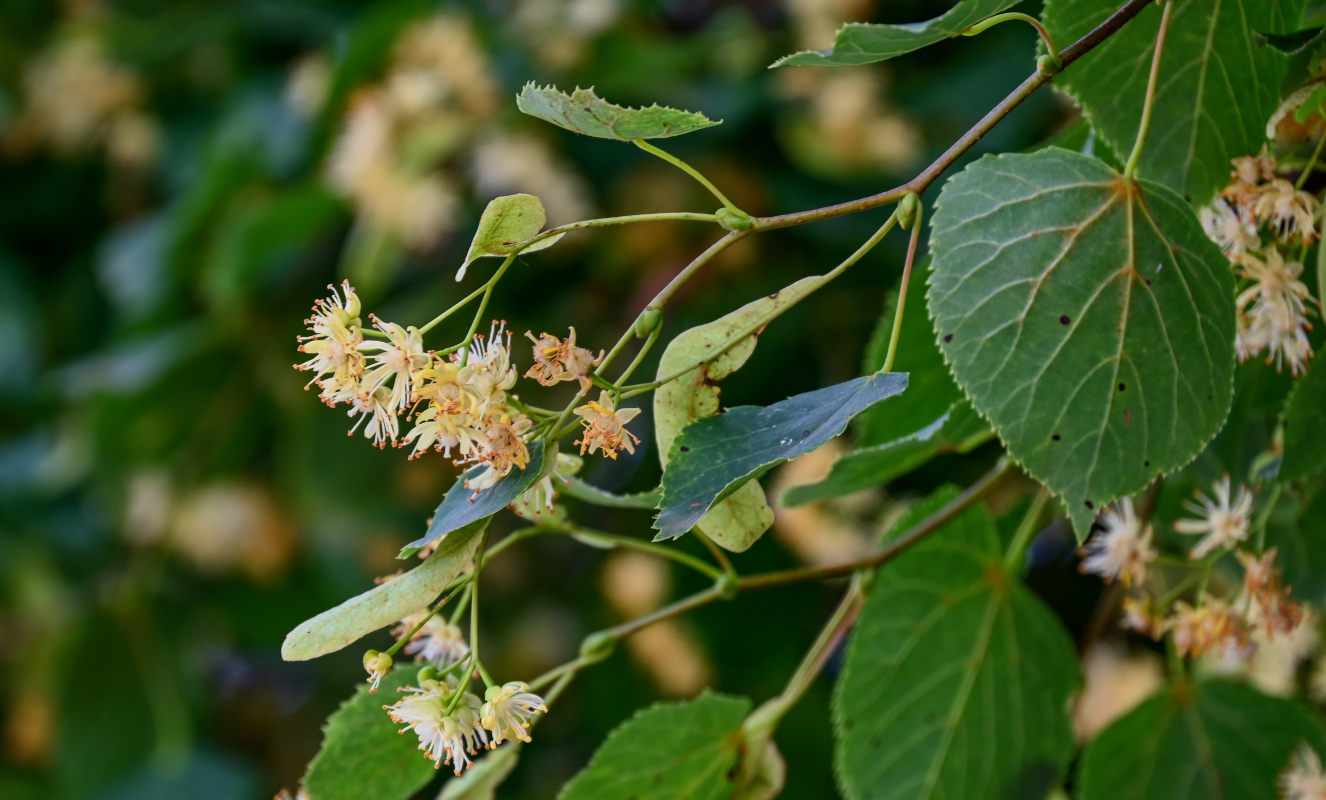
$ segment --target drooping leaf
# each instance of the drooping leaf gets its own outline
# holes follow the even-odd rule
[[[833,696],[837,769],[844,794],[852,800],[936,800],[941,797],[974,800],[1044,797],[1059,778],[1074,749],[1066,703],[1078,684],[1075,653],[1067,633],[1051,611],[1003,566],[996,526],[982,509],[970,510],[881,569],[850,641],[845,666]]]
[[[773,63],[771,67],[812,65],[823,66],[845,66],[867,64],[897,57],[959,35],[974,24],[1015,5],[1021,0],[961,0],[943,15],[924,22],[905,24],[848,23],[838,30],[832,48],[826,50],[798,52],[784,57]]]
[[[734,788],[729,773],[738,758],[741,724],[752,707],[748,699],[706,692],[694,700],[680,703],[660,703],[641,711],[612,732],[585,769],[576,775],[562,790],[559,800],[671,800],[684,797],[693,800],[721,800],[730,796]]]
[[[950,412],[946,413],[916,433],[884,444],[854,449],[838,458],[833,464],[828,475],[815,483],[791,487],[779,499],[781,506],[792,507],[806,503],[832,499],[882,485],[924,463],[939,452],[944,443],[941,431],[949,420]]]
[[[1181,0],[1175,3],[1163,51],[1151,122],[1139,165],[1139,175],[1172,188],[1200,205],[1228,182],[1231,158],[1257,153],[1265,140],[1264,125],[1278,105],[1288,63],[1285,55],[1264,42],[1257,32],[1285,31],[1296,27],[1302,14],[1303,0]],[[1138,130],[1162,8],[1155,6],[1144,9],[1137,17],[1055,78],[1082,106],[1089,118],[1115,152],[1129,154]],[[1042,20],[1057,42],[1071,43],[1104,21],[1117,7],[1097,0],[1048,0]]]
[[[1169,189],[1145,181],[1131,182],[1094,158],[1051,147],[1034,153],[981,158],[947,183],[937,202],[932,241],[934,266],[928,298],[944,355],[975,408],[990,421],[1011,454],[1031,473],[1063,497],[1079,537],[1085,536],[1097,511],[1106,502],[1141,489],[1156,476],[1187,464],[1220,429],[1231,404],[1234,367],[1234,282],[1227,260],[1204,234],[1191,209]]]
[[[592,89],[576,89],[569,95],[552,86],[541,87],[532,82],[525,84],[516,100],[520,111],[571,131],[589,136],[625,141],[676,136],[720,124],[721,120],[711,120],[699,113],[653,105],[643,108],[629,108],[610,103],[597,96]]]
[[[887,403],[867,410],[856,421],[857,444],[864,447],[886,444],[914,435],[933,423],[945,409],[964,398],[954,381],[936,344],[932,325],[925,303],[926,284],[931,270],[929,259],[924,259],[915,266],[909,282],[907,300],[893,370],[908,373],[908,391]],[[864,359],[864,373],[876,372],[883,368],[892,332],[898,294],[896,290],[888,293],[885,302],[885,311],[881,316],[869,342]]]
[[[475,260],[482,257],[505,257],[516,251],[518,245],[532,238],[541,232],[546,222],[546,214],[543,204],[537,196],[522,193],[495,198],[486,206],[477,226],[475,234],[462,267],[457,273],[456,281],[462,280],[469,265]],[[556,243],[564,234],[557,234],[524,248],[521,252],[530,253],[545,249]]]
[[[1080,775],[1081,800],[1277,800],[1276,780],[1300,742],[1305,742],[1319,753],[1326,752],[1326,734],[1313,714],[1294,700],[1267,696],[1246,685],[1223,681],[1211,681],[1168,688],[1155,695],[1112,724],[1085,748]]]
[[[645,491],[629,494],[615,494],[599,488],[572,476],[569,481],[561,486],[561,491],[568,496],[593,504],[606,507],[644,509],[656,509],[661,492],[659,487]]]
[[[465,482],[479,475],[485,467],[475,467],[460,476],[448,491],[435,511],[425,535],[403,547],[397,558],[407,558],[432,541],[455,530],[497,513],[514,501],[541,476],[545,458],[545,444],[541,441],[529,446],[530,457],[525,469],[514,468],[507,476],[474,497],[474,493],[465,487]]]
[[[428,605],[470,565],[487,522],[482,518],[450,532],[426,560],[410,571],[348,600],[302,623],[288,634],[282,646],[282,658],[288,661],[308,660],[340,649],[368,634],[393,624]]]
[[[507,743],[495,750],[483,755],[467,770],[461,776],[448,780],[437,800],[496,800],[498,788],[515,768],[521,749],[521,742],[513,741]]]
[[[1294,481],[1310,477],[1326,468],[1326,416],[1326,361],[1310,362],[1307,374],[1297,379],[1286,403],[1283,420],[1284,445],[1279,477],[1283,481]]]
[[[690,530],[716,501],[747,481],[753,480],[777,464],[812,451],[843,432],[853,416],[872,405],[904,391],[908,377],[902,373],[877,373],[795,396],[766,407],[743,406],[690,423],[673,442],[661,484],[663,492],[654,526],[661,532],[656,538],[675,538]]]
[[[382,706],[395,700],[398,688],[411,684],[418,672],[419,666],[398,666],[384,679],[376,693],[370,693],[368,685],[363,685],[329,717],[325,727],[322,747],[309,765],[304,784],[311,800],[359,800],[368,796],[385,800],[405,800],[437,775],[432,762],[419,751],[417,738],[412,734],[400,735]]]
[[[696,420],[718,413],[720,406],[718,381],[740,368],[754,350],[757,334],[766,324],[825,283],[824,276],[812,276],[800,280],[769,296],[759,298],[717,320],[690,329],[672,339],[661,357],[657,372],[659,379],[676,376],[656,389],[653,402],[655,429],[661,466],[667,469],[672,443],[685,427]],[[735,552],[747,550],[773,523],[773,514],[758,483],[752,480],[712,507],[698,525],[699,530],[722,547]]]

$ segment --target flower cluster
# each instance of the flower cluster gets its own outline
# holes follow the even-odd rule
[[[1326,797],[1326,775],[1319,754],[1304,741],[1297,748],[1288,765],[1279,777],[1279,789],[1284,800],[1321,800]]]
[[[1082,549],[1081,571],[1099,574],[1107,581],[1117,580],[1132,593],[1123,600],[1123,628],[1156,638],[1169,633],[1178,652],[1183,655],[1210,655],[1246,662],[1257,650],[1256,632],[1264,628],[1267,641],[1273,635],[1297,635],[1308,618],[1307,610],[1291,599],[1289,589],[1281,584],[1275,547],[1257,555],[1241,550],[1234,552],[1244,571],[1244,581],[1232,597],[1224,598],[1201,592],[1194,604],[1174,597],[1171,609],[1163,607],[1169,600],[1158,603],[1147,588],[1150,565],[1159,557],[1150,523],[1140,519],[1130,498],[1125,498],[1102,511],[1098,531]],[[1213,484],[1213,498],[1199,492],[1184,506],[1198,517],[1176,521],[1172,527],[1178,534],[1202,536],[1188,554],[1197,569],[1211,570],[1215,558],[1232,551],[1249,538],[1253,505],[1252,495],[1244,485],[1234,491],[1228,475]]]
[[[1237,349],[1241,361],[1264,353],[1280,370],[1287,363],[1293,375],[1302,374],[1313,353],[1306,333],[1312,327],[1308,319],[1317,303],[1301,279],[1303,264],[1286,260],[1280,248],[1309,243],[1318,237],[1316,222],[1322,208],[1316,198],[1277,175],[1275,159],[1264,150],[1260,155],[1235,158],[1231,181],[1211,205],[1200,210],[1200,219],[1207,234],[1232,261],[1237,274],[1247,285],[1236,297],[1238,330]]]
[[[405,725],[400,732],[413,731],[419,740],[419,749],[439,767],[449,763],[457,776],[470,766],[480,749],[494,749],[506,740],[530,741],[528,729],[533,718],[548,710],[541,697],[529,692],[525,683],[515,683],[489,687],[483,702],[475,694],[460,688],[454,676],[441,679],[426,677],[427,669],[421,675],[418,687],[402,687],[406,696],[389,706],[384,706],[393,722]]]
[[[426,610],[405,617],[391,633],[398,639],[410,635],[403,649],[408,654],[414,656],[417,661],[425,662],[438,668],[446,668],[458,662],[470,653],[469,646],[459,627]]]

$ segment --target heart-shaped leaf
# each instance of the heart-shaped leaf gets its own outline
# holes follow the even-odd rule
[[[1192,211],[1176,193],[1154,183],[1128,180],[1097,159],[1056,147],[1032,153],[982,157],[945,185],[933,219],[933,269],[928,297],[941,348],[960,386],[1025,469],[1063,497],[1079,537],[1084,537],[1102,504],[1137,491],[1157,476],[1188,463],[1220,429],[1231,404],[1234,367],[1234,279],[1228,261],[1205,235]]]

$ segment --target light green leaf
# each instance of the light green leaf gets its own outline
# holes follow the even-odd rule
[[[1074,748],[1067,710],[1069,697],[1078,685],[1076,658],[1070,638],[1052,612],[1003,566],[996,527],[981,508],[967,512],[881,569],[849,644],[845,666],[833,698],[837,768],[844,794],[851,800],[933,800],[955,798],[974,800],[1044,797],[1060,778]]]
[[[457,281],[462,280],[469,265],[475,260],[482,257],[504,257],[516,252],[520,244],[534,237],[542,231],[546,221],[546,211],[538,197],[528,194],[516,194],[496,198],[489,202],[481,216],[475,234],[464,262],[456,276]],[[524,248],[521,253],[530,253],[545,249],[556,243],[565,234],[557,234]]]
[[[1219,430],[1230,408],[1234,369],[1233,271],[1180,197],[1160,185],[1128,181],[1097,159],[1056,148],[980,159],[947,183],[937,202],[932,239],[934,266],[928,298],[945,357],[976,410],[989,420],[1011,453],[1030,473],[1062,496],[1079,537],[1085,536],[1097,512],[1108,501],[1138,491],[1157,476],[1188,463]]]
[[[589,136],[626,141],[677,136],[720,124],[721,120],[710,120],[702,114],[655,105],[643,108],[630,108],[616,105],[599,98],[592,89],[576,89],[569,95],[552,86],[541,87],[532,82],[525,84],[516,100],[520,111],[571,131]]]
[[[1279,480],[1294,481],[1313,476],[1326,468],[1326,404],[1326,361],[1318,360],[1310,363],[1307,374],[1297,379],[1286,403],[1283,420],[1284,428],[1283,456],[1279,472]]]
[[[1201,205],[1228,182],[1231,158],[1257,153],[1265,140],[1265,123],[1278,106],[1288,58],[1265,42],[1258,34],[1295,28],[1302,14],[1303,0],[1176,0],[1163,52],[1153,112],[1138,174],[1168,186]],[[1116,153],[1130,153],[1137,133],[1162,9],[1153,5],[1056,77],[1055,84],[1067,89]],[[1071,43],[1094,28],[1115,11],[1116,5],[1095,0],[1047,0],[1043,21],[1057,43]]]
[[[693,422],[674,440],[662,481],[663,493],[654,526],[661,532],[656,539],[675,538],[690,530],[713,504],[737,486],[757,478],[775,465],[812,451],[843,432],[852,417],[876,403],[905,391],[908,377],[900,373],[877,373],[795,396],[766,407],[742,406]]]
[[[382,707],[397,698],[397,689],[414,682],[419,666],[402,666],[395,669],[383,680],[378,692],[370,694],[368,686],[363,685],[329,717],[325,727],[322,747],[309,765],[303,784],[312,800],[359,800],[370,797],[380,800],[403,800],[428,783],[437,773],[432,762],[419,751],[417,738],[412,734],[401,735]]]
[[[740,368],[754,350],[757,331],[825,283],[824,276],[812,276],[800,280],[769,296],[759,298],[715,321],[689,329],[672,339],[660,359],[657,374],[660,379],[688,370],[656,389],[653,401],[655,429],[661,465],[667,470],[672,443],[685,427],[696,420],[716,414],[720,410],[718,381]],[[713,507],[697,525],[699,530],[720,546],[735,552],[747,550],[773,523],[773,514],[758,483],[753,481],[745,484]]]
[[[706,692],[694,700],[680,703],[659,703],[641,711],[612,732],[585,769],[576,775],[562,790],[559,800],[672,800],[683,797],[692,800],[721,800],[730,796],[734,788],[729,773],[738,759],[741,726],[752,705],[748,699]]]
[[[521,751],[521,743],[517,741],[507,743],[495,750],[484,755],[459,777],[448,780],[437,800],[495,800],[498,788],[514,769]]]
[[[540,441],[529,446],[530,457],[525,469],[514,468],[507,476],[476,496],[465,485],[466,481],[476,477],[484,470],[483,466],[474,467],[459,477],[448,491],[434,512],[425,535],[403,547],[397,558],[407,558],[434,540],[472,523],[493,516],[513,502],[542,476],[546,455],[546,442]]]
[[[435,552],[421,564],[408,572],[346,601],[302,623],[288,634],[282,646],[282,658],[288,661],[309,660],[341,649],[368,634],[388,626],[425,607],[470,566],[487,520],[481,519],[449,533],[439,544]]]
[[[826,50],[798,52],[784,57],[773,63],[771,67],[812,65],[823,66],[846,66],[872,63],[897,57],[959,35],[974,24],[1016,5],[1021,0],[962,0],[941,16],[924,22],[898,25],[890,24],[848,23],[837,31],[833,47]]]
[[[1247,686],[1222,680],[1166,688],[1111,725],[1085,748],[1080,775],[1080,800],[1277,800],[1276,778],[1288,765],[1293,752],[1304,740],[1319,753],[1326,752],[1326,733],[1312,713],[1295,701],[1267,696]]]

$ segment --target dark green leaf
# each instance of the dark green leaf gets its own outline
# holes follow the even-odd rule
[[[361,686],[352,697],[330,716],[325,727],[322,747],[309,766],[303,782],[311,800],[359,800],[370,797],[376,800],[401,800],[408,797],[430,781],[437,773],[432,762],[419,751],[417,738],[412,734],[400,735],[382,706],[395,699],[398,688],[410,684],[418,673],[419,666],[402,666],[395,669],[383,680],[377,693],[370,693],[368,685]]]
[[[1231,158],[1257,153],[1265,139],[1264,125],[1279,104],[1281,84],[1288,68],[1285,55],[1260,41],[1255,31],[1286,30],[1296,25],[1302,13],[1302,0],[1220,0],[1181,0],[1175,3],[1163,52],[1151,121],[1138,172],[1202,204],[1228,182]],[[1097,129],[1117,153],[1130,153],[1137,133],[1162,9],[1152,5],[1054,79],[1078,100]],[[1104,21],[1118,6],[1098,0],[1048,0],[1043,20],[1056,42],[1071,43]]]
[[[847,66],[871,63],[893,58],[959,35],[974,24],[1015,5],[1021,0],[962,0],[941,16],[924,22],[900,25],[860,23],[849,23],[840,28],[836,35],[833,47],[827,50],[798,52],[784,57],[775,62],[771,67],[808,65],[829,66]]]
[[[514,501],[539,478],[542,473],[545,455],[545,443],[535,442],[529,446],[530,455],[529,462],[523,470],[517,468],[493,486],[480,492],[477,497],[465,485],[466,481],[479,475],[484,470],[482,466],[473,468],[458,478],[436,509],[425,535],[402,548],[398,558],[408,558],[430,542],[450,532],[497,513]]]
[[[893,367],[895,371],[908,373],[908,391],[888,403],[864,411],[856,421],[857,443],[862,446],[882,445],[914,435],[931,424],[949,406],[963,398],[936,344],[934,331],[925,303],[925,288],[931,269],[928,258],[915,266],[908,288],[908,296]],[[880,318],[868,346],[864,362],[864,373],[870,374],[883,368],[891,335],[897,302],[897,291],[891,291],[885,299],[885,312]]]
[[[1278,478],[1285,481],[1294,481],[1309,477],[1326,468],[1326,380],[1326,362],[1317,360],[1310,363],[1307,374],[1297,379],[1287,401],[1284,413],[1284,433],[1283,456]]]
[[[487,520],[480,519],[450,533],[424,562],[408,572],[348,600],[302,623],[288,634],[282,646],[282,658],[288,661],[308,660],[341,649],[367,634],[393,624],[428,605],[470,565]]]
[[[1087,746],[1083,758],[1080,780],[1080,800],[1277,800],[1276,779],[1288,764],[1292,753],[1303,740],[1320,753],[1326,751],[1326,733],[1312,713],[1295,701],[1267,696],[1247,686],[1220,680],[1167,688],[1115,722]]]
[[[541,87],[530,81],[524,86],[517,99],[517,106],[523,112],[574,132],[590,136],[626,141],[677,136],[719,124],[701,114],[655,105],[644,108],[629,108],[616,105],[599,98],[592,89],[576,89],[570,96],[552,86]]]
[[[766,297],[761,297],[714,321],[689,329],[673,339],[663,353],[656,371],[659,378],[672,378],[655,390],[653,402],[655,430],[661,466],[667,469],[672,443],[685,427],[696,420],[718,413],[720,392],[718,382],[742,366],[755,349],[757,331],[825,283],[825,276],[812,276],[800,280]],[[737,552],[747,550],[773,523],[773,514],[758,483],[751,480],[714,506],[698,524],[699,530],[722,547]]]
[[[1074,749],[1067,705],[1079,681],[1072,642],[1054,614],[1003,566],[996,528],[983,509],[970,510],[881,569],[854,632],[833,701],[839,777],[846,797],[879,800],[973,800],[1044,797],[1058,780]]]
[[[1320,604],[1326,600],[1326,489],[1318,486],[1315,495],[1305,498],[1287,492],[1280,497],[1268,522],[1266,534],[1266,546],[1278,549],[1276,562],[1283,570],[1283,580],[1292,588],[1295,599]]]
[[[843,455],[834,462],[828,475],[815,483],[792,487],[781,496],[780,504],[786,507],[835,498],[882,485],[926,462],[940,451],[943,444],[942,430],[949,418],[947,411],[944,415],[916,433],[885,444],[859,448]]]
[[[1204,234],[1191,209],[1172,191],[1148,182],[1131,183],[1097,159],[1052,147],[1035,153],[982,158],[946,184],[937,204],[932,241],[934,264],[929,299],[944,354],[975,408],[990,421],[1012,455],[1033,475],[1063,496],[1079,537],[1083,537],[1103,503],[1139,490],[1153,478],[1188,463],[1219,430],[1230,408],[1234,369],[1234,280],[1228,262]]]
[[[694,700],[681,703],[660,703],[643,710],[612,732],[587,766],[561,790],[560,800],[716,800],[729,797],[734,789],[729,774],[738,757],[741,725],[751,708],[750,700],[706,692]]]
[[[495,800],[498,788],[514,769],[521,750],[521,742],[515,741],[505,744],[496,750],[488,753],[479,758],[472,767],[465,771],[462,776],[449,780],[437,800]]]
[[[707,510],[729,491],[762,474],[771,467],[815,449],[843,431],[852,417],[874,404],[902,392],[907,386],[907,375],[899,373],[878,373],[792,397],[766,407],[741,406],[716,416],[700,419],[685,428],[673,443],[662,482],[661,510],[653,524],[660,532],[657,538],[676,538],[693,528]]]
[[[515,194],[495,198],[485,207],[463,265],[456,275],[456,280],[462,280],[469,264],[480,257],[505,257],[516,251],[519,244],[532,238],[541,232],[546,222],[546,213],[540,198],[529,194]],[[555,244],[564,234],[557,234],[522,249],[521,253],[530,253],[542,250]]]

